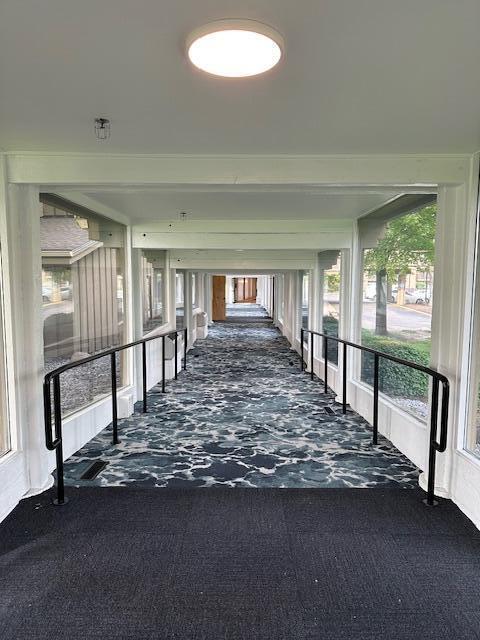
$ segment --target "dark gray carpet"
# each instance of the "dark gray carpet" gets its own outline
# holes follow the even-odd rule
[[[0,639],[87,640],[91,639],[280,640],[413,640],[473,640],[480,637],[480,532],[450,503],[443,500],[438,508],[424,508],[420,490],[372,489],[205,489],[201,490],[105,488],[68,488],[71,501],[63,508],[52,507],[49,494],[23,501],[0,527]]]

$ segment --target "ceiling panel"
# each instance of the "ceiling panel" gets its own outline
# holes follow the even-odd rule
[[[295,0],[208,0],[101,0],[2,0],[0,7],[0,149],[128,153],[393,153],[472,152],[480,147],[480,84],[477,79],[480,60],[480,2],[476,0],[447,1],[419,0]],[[187,62],[183,45],[188,32],[206,22],[229,17],[249,18],[269,23],[285,36],[286,56],[279,66],[263,76],[241,79],[220,79],[196,70]],[[112,139],[100,144],[94,138],[93,119],[100,115],[112,118]]]
[[[353,219],[379,206],[396,195],[396,192],[370,193],[361,192],[353,193],[337,191],[333,193],[314,192],[297,190],[289,191],[281,189],[267,192],[257,191],[235,191],[221,190],[217,192],[197,191],[190,190],[182,191],[153,190],[135,191],[118,189],[109,191],[90,191],[85,194],[96,201],[127,216],[135,224],[164,220],[181,220],[181,212],[187,212],[187,220],[224,220],[261,219],[265,220],[318,219]]]

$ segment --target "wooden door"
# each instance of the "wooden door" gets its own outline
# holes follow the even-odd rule
[[[226,319],[225,293],[226,283],[226,276],[213,276],[212,281],[212,317],[213,321],[222,321]]]

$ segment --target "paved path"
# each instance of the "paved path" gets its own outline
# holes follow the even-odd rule
[[[233,323],[215,323],[207,340],[198,342],[189,355],[187,372],[182,372],[177,381],[168,382],[168,394],[150,393],[148,414],[137,413],[119,423],[120,445],[111,447],[109,430],[104,431],[70,459],[66,466],[67,481],[74,484],[131,485],[182,487],[205,487],[214,485],[252,487],[412,487],[417,485],[418,470],[383,438],[377,448],[371,445],[370,426],[352,410],[344,417],[332,394],[324,395],[318,380],[312,382],[307,374],[300,372],[298,355],[292,352],[288,343],[267,320],[260,318],[257,322]],[[95,481],[81,481],[80,477],[91,462],[100,458],[109,463]]]

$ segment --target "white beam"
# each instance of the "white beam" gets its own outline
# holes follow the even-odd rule
[[[7,160],[8,181],[17,184],[58,185],[140,185],[163,184],[290,184],[372,186],[433,186],[437,184],[459,184],[467,181],[471,156],[462,154],[428,155],[309,155],[303,156],[279,155],[104,155],[56,153],[48,154],[18,152],[6,154]]]
[[[351,244],[351,232],[331,233],[206,233],[193,232],[189,233],[176,233],[134,232],[132,236],[134,248],[193,249],[262,249],[267,251],[273,249],[286,250],[293,249],[316,250],[327,249],[333,246],[340,248],[348,248]]]

